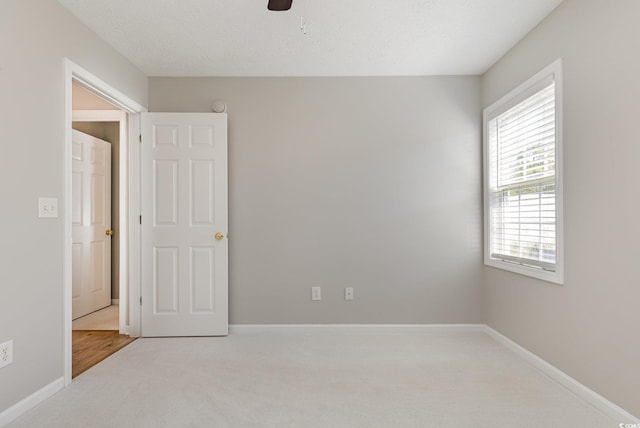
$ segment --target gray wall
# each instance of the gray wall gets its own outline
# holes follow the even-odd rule
[[[384,77],[380,78],[149,78],[150,111],[211,111],[211,100],[220,98],[229,104],[230,323],[467,323],[484,321],[481,294],[480,78],[476,77]],[[310,286],[322,286],[323,300],[315,303],[310,300]],[[347,285],[355,288],[355,301],[345,303],[343,290]]]
[[[63,219],[37,219],[37,200],[39,196],[58,197],[61,213],[64,206],[63,194],[64,100],[64,77],[63,56],[69,58],[142,104],[146,104],[148,78],[81,24],[54,0],[2,0],[0,17],[0,141],[3,145],[0,160],[0,196],[2,200],[2,244],[0,248],[0,342],[14,339],[14,363],[0,370],[0,412],[63,375],[63,282],[62,278],[63,256]]]
[[[497,63],[483,78],[483,103],[485,107],[558,57],[564,59],[564,125],[565,279],[565,286],[558,286],[490,268],[485,269],[487,288],[488,324],[586,385],[636,415],[640,415],[640,269],[638,243],[640,232],[638,192],[640,149],[640,34],[638,23],[640,4],[637,0],[566,0],[550,16]]]

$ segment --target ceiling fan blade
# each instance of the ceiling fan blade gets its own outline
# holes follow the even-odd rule
[[[285,11],[290,9],[292,5],[292,0],[269,0],[268,3],[268,10],[277,11]]]

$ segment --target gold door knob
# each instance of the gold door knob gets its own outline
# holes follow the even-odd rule
[[[215,234],[215,238],[216,240],[220,240],[224,239],[224,234],[220,232],[219,232]]]
[[[109,229],[105,231],[105,234],[108,236],[112,236],[113,234],[113,230],[111,229]]]

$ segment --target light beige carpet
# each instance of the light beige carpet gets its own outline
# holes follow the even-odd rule
[[[294,330],[279,332],[241,332],[222,338],[181,338],[139,339],[78,377],[71,385],[13,423],[10,427],[155,427],[376,427],[565,428],[616,428],[621,421],[613,421],[482,332],[438,331],[390,331],[385,333],[352,330],[339,333],[320,330],[310,333]]]

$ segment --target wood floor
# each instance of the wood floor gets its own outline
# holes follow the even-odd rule
[[[117,330],[112,331],[106,330],[73,330],[72,335],[72,378],[74,378],[88,369],[116,352],[136,339],[125,335],[120,335]]]

